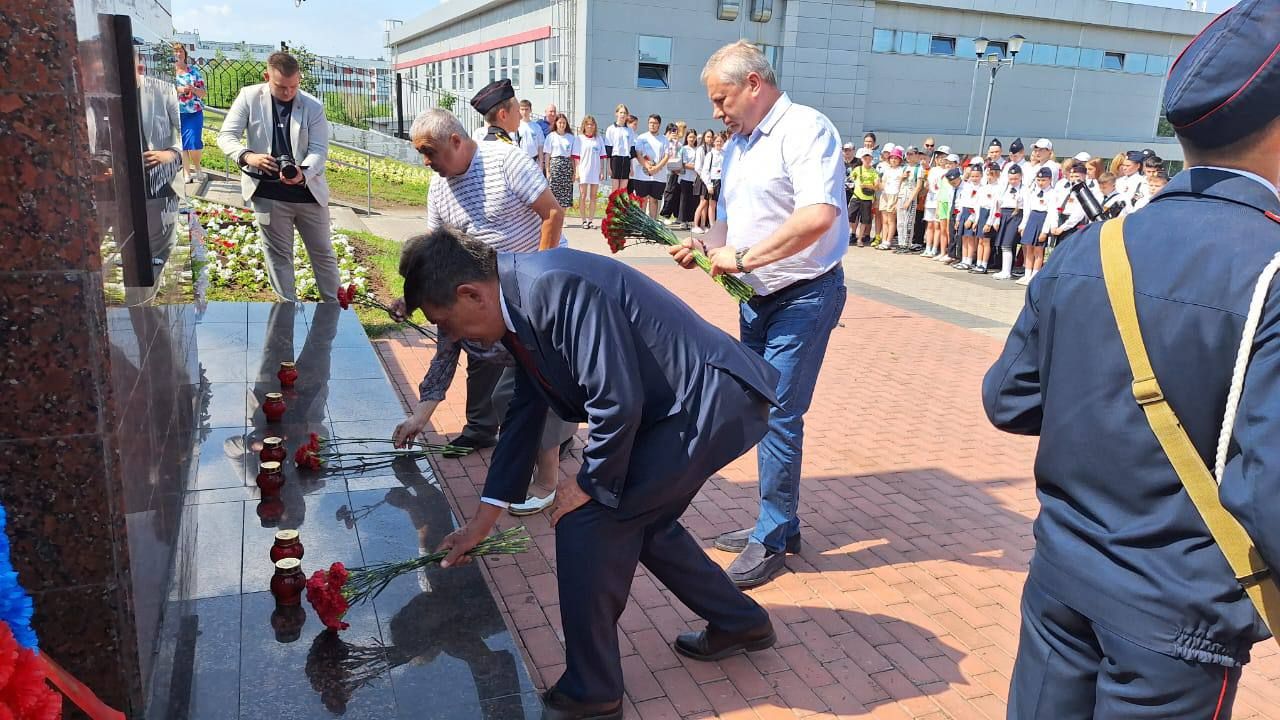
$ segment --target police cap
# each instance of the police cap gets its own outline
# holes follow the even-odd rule
[[[990,143],[988,147],[1002,148],[1001,141],[997,138],[993,138]]]
[[[960,178],[962,174],[959,168],[952,168],[947,171],[944,177],[948,180],[954,180]]]
[[[1037,171],[1036,176],[1038,178],[1052,178],[1053,174],[1052,170],[1048,167],[1042,167]]]
[[[1024,151],[1024,146],[1021,138],[1017,138],[1010,144],[1009,149],[1010,153],[1016,153]]]
[[[1135,150],[1126,152],[1126,159],[1135,163],[1142,163],[1146,157],[1142,151]]]
[[[1021,165],[1014,163],[1008,167],[1007,173],[1010,175],[1021,175],[1023,171]]]
[[[515,94],[509,79],[502,79],[490,83],[483,88],[471,99],[470,104],[481,116],[485,115],[491,110],[514,98]]]
[[[1280,4],[1274,0],[1243,0],[1219,16],[1198,35],[1175,61],[1170,71],[1163,98],[1166,116],[1178,135],[1201,147],[1214,148],[1235,142],[1259,130],[1280,115],[1280,51]]]

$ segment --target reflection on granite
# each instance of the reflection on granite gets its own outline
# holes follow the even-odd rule
[[[423,572],[398,579],[376,601],[356,607],[345,617],[351,628],[339,634],[325,631],[309,607],[278,609],[268,591],[272,568],[268,555],[276,529],[298,529],[305,549],[303,568],[307,575],[338,560],[351,568],[382,560],[412,558],[435,547],[456,523],[427,462],[401,461],[374,471],[343,468],[299,472],[290,460],[284,465],[285,484],[278,498],[262,498],[254,482],[263,437],[283,436],[289,455],[314,432],[325,438],[388,437],[405,412],[354,314],[332,305],[212,303],[198,319],[199,358],[215,357],[222,366],[215,372],[195,477],[184,501],[196,535],[187,587],[170,597],[165,619],[175,637],[190,637],[162,655],[169,664],[150,706],[149,718],[235,720],[265,717],[318,718],[486,718],[506,720],[540,717],[540,704],[524,663],[477,566]],[[284,394],[288,408],[281,423],[266,422],[258,405],[267,392],[281,391],[275,372],[282,360],[295,360],[300,380]]]

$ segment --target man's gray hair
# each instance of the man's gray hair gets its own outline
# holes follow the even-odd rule
[[[469,137],[465,128],[459,120],[449,111],[441,109],[430,109],[420,113],[415,117],[410,130],[410,139],[416,139],[429,138],[435,141],[443,141],[448,139],[451,134],[456,134],[465,139]]]
[[[745,40],[740,40],[718,49],[708,60],[701,74],[701,81],[705,84],[712,73],[717,74],[723,81],[735,86],[744,86],[749,75],[754,72],[767,84],[777,87],[777,78],[775,72],[761,50],[753,44]]]

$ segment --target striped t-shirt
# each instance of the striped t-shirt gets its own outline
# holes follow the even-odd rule
[[[499,252],[536,252],[540,245],[542,218],[530,207],[548,187],[546,180],[535,164],[519,146],[502,142],[479,142],[470,167],[462,175],[448,178],[436,177],[430,185],[427,200],[427,231],[443,225],[452,227],[486,243]]]

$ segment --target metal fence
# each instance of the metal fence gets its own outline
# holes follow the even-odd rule
[[[468,104],[469,98],[458,96],[447,90],[428,86],[425,82],[408,78],[384,68],[355,67],[323,58],[304,59],[302,89],[323,101],[327,118],[332,122],[364,130],[373,130],[406,138],[415,116],[426,109],[443,108],[452,111],[468,129],[478,127],[483,120]],[[207,92],[205,104],[213,108],[228,109],[243,87],[263,82],[265,61],[216,57],[199,66],[205,77]]]

